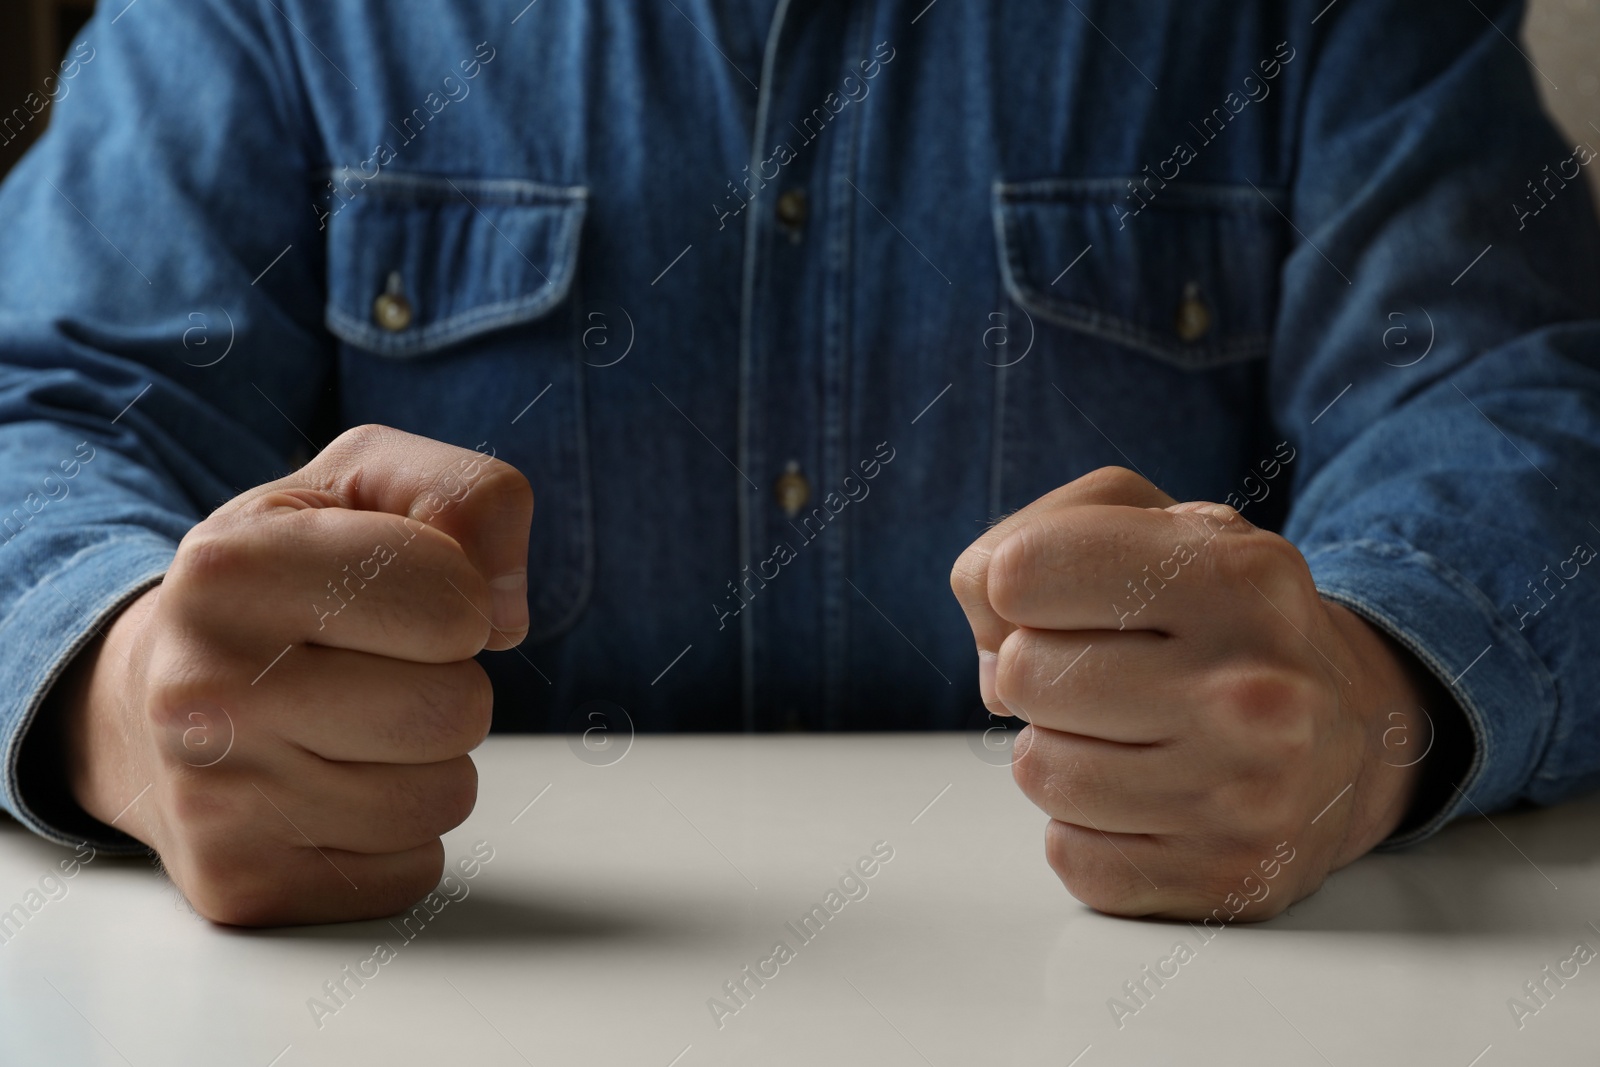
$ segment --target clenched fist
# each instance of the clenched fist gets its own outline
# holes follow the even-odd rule
[[[341,435],[300,472],[237,496],[187,533],[163,582],[134,601],[75,664],[60,696],[72,793],[85,810],[157,849],[170,876],[200,914],[223,923],[258,925],[347,920],[391,915],[435,887],[444,863],[440,835],[464,821],[476,801],[476,772],[468,754],[489,732],[493,691],[474,654],[514,646],[529,628],[525,562],[534,501],[525,477],[489,456],[381,427],[361,427]]]
[[[1430,736],[1426,702],[1450,699],[1399,648],[1354,613],[1320,597],[1302,555],[1281,536],[1255,527],[1227,505],[1176,502],[1133,472],[1108,467],[1080,478],[996,524],[956,561],[951,583],[977,638],[981,695],[990,711],[1028,722],[1015,741],[1013,771],[1020,788],[1047,814],[1046,857],[1071,893],[1098,911],[1129,916],[1262,920],[1315,890],[1330,872],[1364,854],[1391,833],[1406,813],[1422,764],[1397,757],[1395,730],[1408,732],[1416,752]]]

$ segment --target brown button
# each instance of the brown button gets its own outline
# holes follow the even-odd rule
[[[382,329],[392,332],[402,331],[408,327],[412,319],[412,312],[409,302],[402,296],[385,293],[380,295],[374,302],[373,311],[374,319]]]
[[[380,328],[390,332],[399,332],[404,330],[411,324],[413,316],[412,307],[404,295],[402,278],[398,272],[391,272],[388,279],[386,291],[376,298],[373,305],[373,318]]]
[[[774,495],[779,505],[790,519],[794,518],[809,500],[811,492],[809,481],[800,473],[798,461],[791,460],[774,484]]]
[[[793,188],[784,192],[779,196],[776,207],[776,214],[780,223],[792,230],[799,230],[805,225],[807,214],[807,198],[804,189]]]
[[[1200,297],[1198,285],[1192,282],[1187,284],[1176,315],[1175,328],[1180,339],[1188,344],[1197,341],[1207,333],[1211,325],[1211,314],[1207,305]]]

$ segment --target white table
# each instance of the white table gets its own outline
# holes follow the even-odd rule
[[[980,759],[966,734],[910,736],[643,737],[596,754],[565,738],[493,738],[477,755],[482,789],[474,817],[445,841],[450,861],[494,851],[429,919],[257,932],[221,929],[198,918],[146,860],[95,859],[0,946],[0,1065],[400,1065],[633,1064],[651,1067],[747,1064],[997,1065],[1412,1064],[1449,1067],[1600,1063],[1600,961],[1585,966],[1518,1028],[1506,1003],[1583,941],[1599,950],[1600,801],[1466,822],[1407,854],[1366,857],[1270,925],[1226,928],[1205,944],[1189,925],[1104,918],[1072,900],[1042,859],[1043,816],[1017,792],[1002,758]],[[69,854],[7,823],[0,830],[0,908],[10,907]],[[894,853],[807,943],[789,928],[880,840]],[[1107,1002],[1181,940],[1196,952],[1119,1030]],[[757,971],[781,939],[794,953],[719,1027],[707,1003],[748,965]],[[342,1005],[322,985],[344,978]],[[394,958],[367,963],[384,941]]]

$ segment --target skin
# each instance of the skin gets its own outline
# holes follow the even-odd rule
[[[152,846],[197,912],[219,923],[258,926],[353,920],[394,914],[435,888],[445,863],[440,836],[468,818],[477,795],[470,753],[489,732],[493,691],[474,654],[515,646],[528,632],[526,553],[534,499],[525,477],[499,460],[384,427],[351,429],[295,475],[243,493],[188,532],[164,581],[134,600],[76,661],[59,688],[71,793],[87,812]],[[1423,764],[1398,767],[1389,738],[1397,729],[1422,735],[1422,704],[1445,698],[1405,654],[1357,616],[1320,598],[1297,550],[1221,505],[1177,502],[1131,471],[1110,467],[1074,481],[995,525],[958,559],[950,579],[977,638],[982,696],[992,712],[1025,718],[1012,765],[1019,785],[1049,816],[1045,855],[1070,892],[1099,911],[1128,916],[1269,918],[1382,840],[1404,817]],[[1132,599],[1125,582],[1146,577],[1145,564],[1171,577],[1146,601]],[[330,596],[350,565],[367,579]],[[1172,563],[1176,543],[1195,545],[1194,558]],[[379,544],[395,550],[380,564],[370,563]]]
[[[1179,503],[1132,471],[1105,467],[1062,487],[993,526],[957,560],[950,581],[977,639],[981,695],[989,711],[1029,722],[1015,739],[1013,771],[1021,790],[1050,817],[1045,836],[1046,859],[1074,897],[1111,915],[1248,921],[1268,918],[1317,889],[1329,873],[1363,855],[1395,830],[1407,812],[1425,762],[1396,757],[1396,730],[1426,739],[1432,723],[1425,709],[1449,698],[1404,651],[1357,615],[1320,597],[1303,557],[1286,539],[1252,525],[1225,504]],[[1180,542],[1194,551],[1186,563],[1174,550]],[[1136,600],[1128,581],[1149,590]]]
[[[475,803],[477,778],[469,755],[491,727],[492,689],[474,654],[514,646],[528,631],[526,555],[534,499],[526,479],[509,465],[484,455],[381,427],[360,427],[343,434],[295,475],[242,493],[189,531],[164,581],[136,599],[74,664],[61,692],[71,793],[86,811],[156,849],[172,879],[200,914],[220,923],[254,926],[355,920],[394,914],[436,887],[445,861],[440,836],[466,819]],[[372,556],[380,543],[396,550],[368,582],[346,585],[343,608],[327,588]]]

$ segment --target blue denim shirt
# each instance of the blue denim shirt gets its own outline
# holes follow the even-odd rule
[[[946,729],[982,723],[971,633],[947,586],[951,562],[993,519],[1100,465],[1133,467],[1177,498],[1231,501],[1302,548],[1321,590],[1391,634],[1452,689],[1475,737],[1460,795],[1396,843],[1424,836],[1458,813],[1555,800],[1600,783],[1600,571],[1587,566],[1600,539],[1600,239],[1581,173],[1594,152],[1555,137],[1514,47],[1520,5],[1410,0],[1041,3],[872,0],[763,5],[734,0],[377,2],[145,0],[104,5],[42,96],[51,128],[0,190],[0,713],[6,809],[40,834],[69,839],[42,786],[23,790],[17,761],[42,699],[69,659],[130,597],[159,578],[187,528],[235,492],[287,473],[345,426],[372,421],[496,454],[527,473],[538,499],[530,548],[533,632],[519,651],[488,656],[500,730],[566,730],[602,703],[641,730]]]

